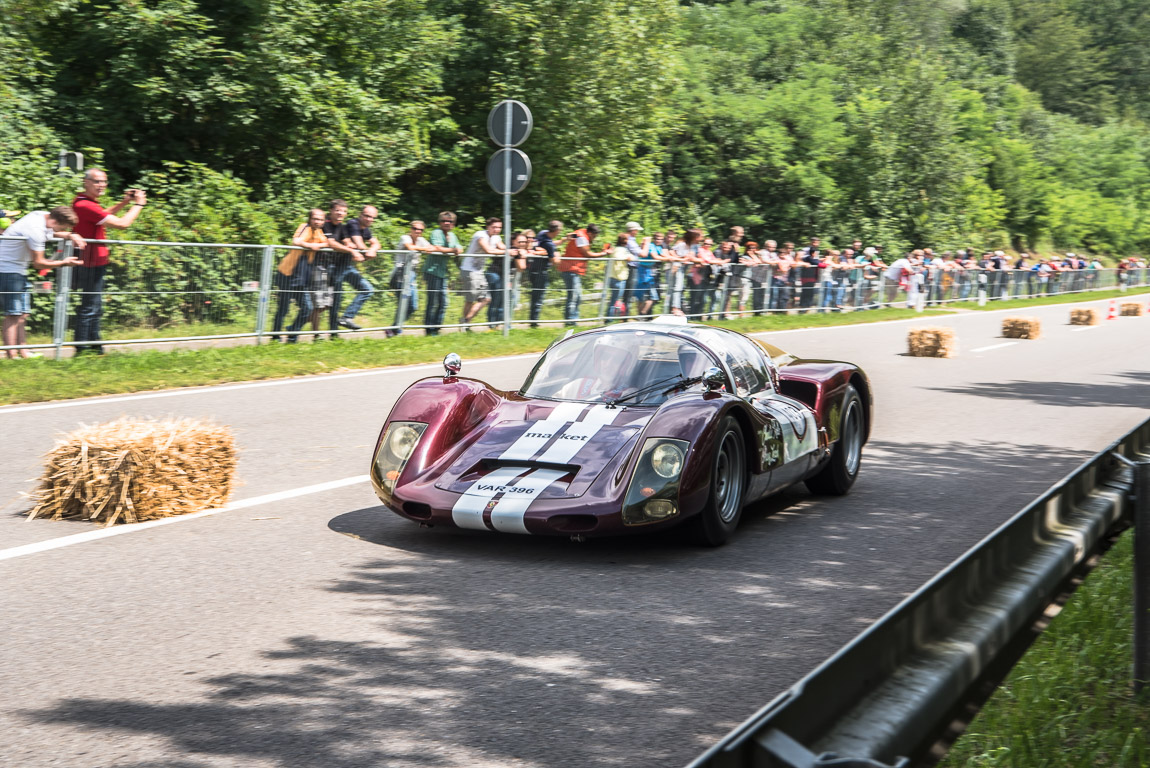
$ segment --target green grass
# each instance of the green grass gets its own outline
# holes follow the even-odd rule
[[[56,361],[46,358],[0,362],[0,405],[233,382],[278,378],[438,361],[449,352],[459,352],[465,360],[492,356],[539,352],[565,332],[565,328],[553,326],[537,329],[516,328],[508,338],[496,330],[468,334],[452,333],[430,337],[409,333],[390,339],[364,338],[291,345],[273,344],[165,351],[113,351],[102,357],[87,356]],[[884,309],[857,313],[764,316],[715,323],[747,332],[884,321],[919,316],[914,310]]]
[[[950,751],[940,768],[1145,768],[1150,765],[1150,691],[1135,699],[1131,687],[1133,614],[1132,607],[1133,532],[1126,532],[1009,675]]]
[[[56,361],[45,359],[0,361],[0,405],[275,378],[438,361],[448,352],[459,352],[466,358],[539,352],[564,331],[557,325],[534,330],[517,327],[508,339],[496,331],[463,335],[452,333],[427,338],[414,332],[389,340],[375,338],[286,346],[275,344],[172,351],[113,351],[103,357],[86,357]],[[841,313],[779,314],[712,322],[744,332],[770,331],[876,322],[947,314],[957,308],[978,309],[971,301],[920,314],[902,307]],[[1132,296],[1149,293],[1149,287],[1123,293],[1107,291],[987,303],[986,310]],[[243,332],[247,325],[203,326],[175,326],[159,330],[137,329],[130,334],[115,333],[118,338],[145,338],[153,336]],[[359,322],[387,325],[394,309],[381,305],[370,307]],[[543,319],[556,319],[561,309],[556,305],[546,306]],[[584,315],[598,312],[598,301],[585,301],[583,307]]]
[[[987,311],[1023,307],[1040,306],[1071,303],[1083,303],[1103,299],[1118,299],[1142,296],[1150,293],[1150,287],[1130,288],[1126,293],[1118,290],[1108,290],[1092,291],[1069,294],[1058,294],[1026,299],[1014,299],[990,301],[984,306],[978,306],[976,302],[964,302],[947,305],[948,307]]]

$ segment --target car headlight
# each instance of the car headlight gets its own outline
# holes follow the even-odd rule
[[[656,474],[663,478],[672,478],[679,475],[683,466],[684,452],[676,443],[662,442],[657,445],[651,453],[651,464]]]
[[[680,511],[678,505],[679,479],[684,466],[689,443],[685,441],[666,438],[652,438],[645,441],[625,498],[623,509],[623,521],[625,525],[639,525],[663,521],[677,516]]]
[[[388,427],[381,441],[372,466],[372,475],[376,485],[384,496],[390,496],[404,467],[414,452],[420,438],[427,428],[428,424],[416,422],[392,422]]]
[[[416,429],[409,424],[401,423],[389,430],[388,447],[395,456],[404,462],[409,459],[414,450],[422,431]]]

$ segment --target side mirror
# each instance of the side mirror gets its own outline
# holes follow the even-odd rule
[[[708,391],[712,391],[720,389],[726,385],[726,378],[724,372],[718,367],[712,366],[707,368],[703,375],[703,381],[704,385]]]
[[[455,353],[450,353],[444,358],[443,362],[446,377],[454,377],[460,372],[462,365],[462,361],[459,355]]]

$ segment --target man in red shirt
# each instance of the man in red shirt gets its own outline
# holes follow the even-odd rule
[[[85,240],[106,240],[106,227],[125,230],[134,222],[147,201],[142,190],[127,190],[120,202],[107,209],[101,207],[99,200],[107,190],[107,175],[102,169],[92,168],[85,173],[83,181],[84,192],[75,198],[71,206],[79,219],[73,230]],[[77,312],[75,342],[97,342],[101,339],[100,324],[105,277],[109,259],[107,245],[89,242],[82,255],[82,266],[75,267],[73,288],[82,294]],[[76,347],[77,354],[88,352],[103,354],[103,348],[98,344],[87,344]],[[130,204],[129,210],[122,216],[116,215]]]
[[[563,280],[566,293],[564,308],[564,315],[567,326],[573,326],[579,318],[579,308],[582,292],[581,281],[586,272],[586,259],[603,257],[610,249],[606,246],[602,252],[591,252],[591,243],[600,232],[600,228],[594,224],[588,224],[585,228],[575,231],[568,239],[564,255],[554,257],[553,261]]]

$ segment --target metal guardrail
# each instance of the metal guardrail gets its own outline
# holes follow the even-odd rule
[[[338,336],[354,332],[384,332],[457,330],[477,326],[509,330],[513,325],[550,326],[619,321],[672,312],[701,320],[800,312],[854,312],[893,306],[926,308],[957,303],[1073,293],[1150,285],[1150,268],[1067,271],[1041,275],[1031,270],[996,271],[930,267],[913,280],[907,275],[891,277],[887,268],[794,266],[784,272],[768,265],[732,265],[731,271],[687,261],[657,260],[654,283],[638,285],[638,272],[613,256],[585,259],[579,274],[557,269],[543,257],[528,257],[527,270],[507,273],[484,256],[480,272],[491,300],[476,315],[463,317],[468,293],[455,256],[450,281],[443,281],[434,289],[406,251],[380,250],[376,259],[352,264],[374,289],[363,293],[356,328],[333,327],[328,314],[297,335]],[[283,280],[274,268],[292,246],[225,243],[175,243],[128,240],[103,240],[112,250],[109,283],[99,295],[102,305],[102,341],[70,340],[68,330],[97,293],[84,290],[72,268],[61,268],[38,283],[34,294],[55,294],[51,308],[48,296],[33,295],[29,331],[44,335],[51,328],[51,341],[21,345],[19,349],[54,349],[58,358],[65,347],[153,344],[251,338],[256,344],[285,336],[275,321],[288,326],[301,310],[310,287]],[[357,291],[349,280],[336,280],[342,269],[332,272],[334,300],[348,311]]]
[[[977,688],[1018,658],[1035,623],[1083,564],[1129,516],[1135,457],[1150,458],[1150,423],[1148,419],[1059,482],[800,681],[783,693],[690,764],[690,768],[849,768],[905,766],[922,759]],[[1140,525],[1150,522],[1150,499],[1139,499]]]

